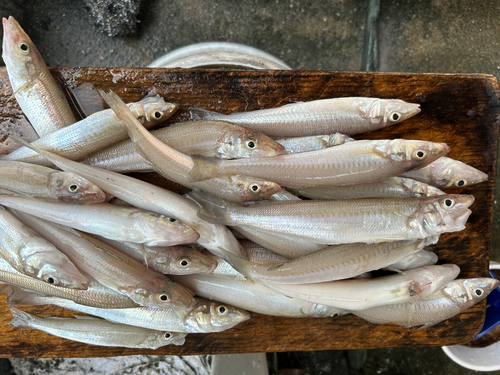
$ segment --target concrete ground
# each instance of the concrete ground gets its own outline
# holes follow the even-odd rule
[[[166,53],[180,47],[198,42],[225,41],[245,44],[261,49],[278,57],[295,69],[400,71],[405,72],[454,72],[500,74],[500,2],[493,0],[424,0],[387,1],[369,0],[333,0],[317,2],[298,0],[275,1],[259,0],[236,1],[144,0],[139,15],[136,33],[125,37],[110,37],[101,31],[103,27],[96,27],[94,19],[84,1],[47,0],[43,2],[34,0],[3,0],[0,4],[0,16],[15,16],[31,37],[49,66],[144,66]],[[309,374],[414,374],[473,373],[450,361],[439,348],[415,348],[411,349],[381,349],[364,352],[343,352],[286,353],[273,356],[272,369],[300,369]],[[492,258],[500,261],[500,215],[494,213]],[[32,362],[32,373],[43,373],[41,362]],[[5,363],[0,372],[8,373],[10,364]]]

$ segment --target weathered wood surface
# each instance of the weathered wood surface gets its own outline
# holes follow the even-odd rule
[[[103,108],[103,103],[95,88],[112,89],[126,101],[135,101],[150,93],[157,93],[180,105],[180,110],[168,123],[188,120],[187,109],[192,105],[227,113],[280,106],[294,101],[307,101],[322,98],[357,96],[396,98],[421,104],[422,113],[400,124],[358,138],[390,138],[423,139],[447,143],[452,148],[449,156],[467,163],[489,174],[491,180],[480,185],[454,190],[474,195],[476,199],[465,231],[442,235],[436,247],[441,263],[453,262],[461,267],[461,277],[487,276],[490,241],[495,168],[497,151],[499,100],[498,81],[491,75],[361,73],[355,72],[277,71],[240,72],[207,70],[108,68],[63,68],[52,71],[73,105],[76,115],[81,117]],[[206,353],[227,353],[423,346],[459,344],[472,340],[483,325],[485,301],[452,319],[425,330],[408,329],[393,325],[373,325],[351,315],[329,319],[288,319],[253,314],[250,320],[228,331],[215,334],[194,334],[187,336],[185,346],[164,347],[155,351],[116,348],[94,347],[65,340],[36,331],[12,329],[8,326],[11,316],[1,295],[0,300],[0,357],[86,357],[123,355],[144,353],[184,355]],[[0,72],[0,130],[0,142],[9,143],[4,131],[15,133],[17,125],[27,124],[14,100],[7,100],[13,95],[4,68]],[[25,309],[42,315],[61,314],[68,317],[73,314],[54,307],[34,307]],[[153,174],[134,174],[144,179],[179,191],[179,187]]]

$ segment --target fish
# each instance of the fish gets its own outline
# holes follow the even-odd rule
[[[319,283],[352,278],[364,273],[376,270],[390,265],[423,248],[425,244],[425,240],[400,241],[366,244],[357,243],[332,246],[305,256],[279,263],[265,264],[257,263],[239,258],[231,254],[227,255],[230,264],[246,277],[268,283],[279,284],[302,284]]]
[[[424,167],[403,173],[402,176],[412,178],[438,187],[447,188],[458,188],[480,183],[488,180],[488,175],[477,169],[462,162],[446,157],[441,157]]]
[[[279,107],[225,115],[194,107],[189,109],[192,120],[221,120],[228,121],[254,129],[272,137],[298,137],[336,133],[337,132],[348,135],[368,132],[396,124],[420,113],[420,104],[409,103],[396,99],[384,99],[361,97],[347,97],[345,98],[321,99],[305,102],[292,103]]]
[[[285,149],[285,153],[296,153],[319,150],[329,147],[336,146],[352,141],[354,141],[354,139],[344,134],[338,133],[326,135],[319,135],[302,137],[298,137],[284,138],[276,139],[276,142],[282,145]]]
[[[118,118],[111,109],[97,112],[74,124],[46,135],[33,142],[34,146],[60,155],[73,160],[79,160],[91,153],[111,145],[127,138],[127,132],[122,127]],[[127,105],[134,115],[142,121],[143,125],[148,128],[159,124],[165,121],[174,114],[178,105],[166,102],[161,96],[151,96]],[[7,155],[0,156],[0,160],[22,161],[47,166],[53,165],[37,153],[25,146],[18,149]]]
[[[186,316],[181,319],[173,310],[165,309],[157,309],[146,307],[139,307],[116,309],[97,308],[78,304],[69,300],[55,297],[46,297],[27,292],[17,288],[9,287],[11,290],[0,290],[8,295],[7,302],[9,306],[21,305],[46,305],[50,304],[99,317],[115,323],[125,324],[155,330],[191,333],[199,333],[220,332],[231,328],[240,323],[249,319],[250,315],[245,311],[220,302],[197,298],[194,307],[186,312]]]
[[[156,271],[146,268],[143,264],[114,248],[84,233],[19,212],[17,212],[18,216],[44,238],[53,243],[72,260],[77,267],[107,287],[127,296],[139,305],[159,308],[164,307],[173,309],[182,316],[186,308],[190,307],[194,301],[192,297],[192,292],[185,288],[173,282],[164,275]]]
[[[279,293],[269,289],[249,279],[236,278],[234,275],[211,274],[207,275],[197,274],[192,275],[174,276],[175,281],[187,286],[194,291],[200,296],[230,304],[239,308],[257,313],[266,315],[301,318],[310,317],[326,317],[337,316],[341,314],[344,310],[333,307],[307,302],[294,298],[287,297]],[[228,265],[221,257],[218,260],[220,266]]]
[[[269,233],[276,233],[306,239],[315,243],[328,245],[361,242],[367,243],[405,240],[429,237],[446,232],[453,232],[465,229],[465,224],[471,212],[468,208],[475,201],[472,195],[447,195],[419,198],[369,198],[356,200],[298,201],[269,202],[245,207],[201,192],[193,192],[189,194],[204,207],[197,213],[201,218],[210,222],[233,226],[250,226]]]
[[[11,16],[7,19],[2,17],[3,27],[3,34],[2,57],[5,63],[12,88],[17,101],[36,132],[40,137],[77,122],[67,101],[57,84],[36,47],[29,37],[14,18]]]
[[[354,314],[371,323],[392,323],[407,327],[421,326],[422,329],[427,328],[457,315],[481,301],[489,295],[491,291],[498,287],[499,281],[495,279],[487,278],[473,278],[469,279],[458,279],[451,282],[442,289],[420,300],[399,304],[377,307],[360,311],[353,311]]]
[[[224,121],[199,121],[195,122],[186,122],[174,124],[164,128],[151,131],[153,136],[174,149],[187,155],[198,155],[206,157],[214,157],[224,159],[230,159],[248,157],[270,157],[284,153],[285,148],[275,141],[261,133]],[[136,150],[131,140],[124,140],[105,149],[95,152],[81,161],[84,163],[117,172],[125,173],[136,171],[152,171],[153,167]]]
[[[199,238],[199,234],[190,227],[180,222],[175,218],[141,210],[136,208],[121,207],[106,203],[102,203],[90,205],[80,205],[40,201],[29,198],[13,196],[0,196],[0,204],[56,223],[112,239],[137,243],[142,243],[152,246],[170,246],[195,242]]]
[[[25,274],[36,278],[50,284],[73,289],[86,289],[89,281],[88,278],[81,274],[69,258],[53,245],[39,236],[32,230],[20,221],[11,213],[2,207],[0,207],[0,255],[14,268],[18,271]]]
[[[177,275],[197,273],[209,273],[213,272],[217,265],[217,261],[199,252],[192,246],[151,247],[138,244],[110,240],[103,237],[96,236],[97,239],[121,251],[139,261],[143,261],[147,265],[153,269],[164,274],[172,274]]]
[[[364,310],[375,307],[392,304],[404,303],[418,300],[443,288],[458,276],[460,271],[459,267],[453,264],[437,265],[422,267],[399,274],[369,279],[360,279],[342,280],[311,284],[288,284],[260,283],[266,287],[290,297],[300,299],[308,302],[331,306],[350,311]]]
[[[192,160],[192,165],[202,169],[206,173],[210,173],[214,176],[237,174],[242,174],[276,182],[282,186],[298,188],[316,186],[340,186],[370,183],[399,175],[411,169],[422,167],[449,152],[450,148],[445,143],[439,143],[415,140],[392,139],[394,140],[363,140],[346,143],[342,145],[314,151],[280,155],[270,158],[255,158],[212,161],[212,163],[205,161]]]
[[[7,161],[0,161],[0,169],[2,172],[0,179],[0,189],[4,189],[3,194],[17,194],[47,201],[84,204],[101,203],[106,200],[106,196],[104,192],[94,184],[87,180],[73,173],[63,172],[41,166],[21,162]]]
[[[327,186],[303,188],[295,189],[291,188],[290,190],[301,196],[313,199],[329,200],[330,199],[349,199],[372,198],[395,198],[433,196],[438,195],[443,195],[446,193],[435,187],[419,181],[408,178],[396,177],[391,177],[380,181],[362,184],[343,186]]]
[[[186,333],[157,331],[122,324],[112,323],[103,319],[88,317],[62,318],[52,317],[40,318],[13,307],[10,310],[13,316],[9,326],[18,328],[33,329],[37,329],[59,337],[92,345],[119,347],[156,349],[163,346],[170,345],[184,345]]]

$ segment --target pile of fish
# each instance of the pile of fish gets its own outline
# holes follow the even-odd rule
[[[354,140],[350,136],[396,124],[421,112],[418,105],[402,101],[361,97],[326,99],[249,112],[223,115],[191,107],[192,122],[181,123],[149,132],[149,128],[166,121],[178,108],[157,95],[126,105],[116,94],[99,91],[111,108],[91,115],[77,122],[33,43],[12,17],[4,20],[3,56],[15,96],[40,138],[30,144],[18,139],[23,145],[0,160],[0,277],[9,305],[55,305],[99,317],[82,319],[40,318],[12,307],[12,326],[40,330],[69,339],[97,345],[154,348],[170,344],[181,345],[188,333],[220,332],[250,318],[249,312],[288,317],[332,317],[350,312],[370,322],[427,327],[456,315],[485,298],[499,283],[489,278],[456,279],[460,271],[454,264],[435,265],[438,256],[424,247],[438,242],[439,234],[464,230],[474,196],[444,193],[440,188],[459,187],[486,181],[487,174],[444,156],[450,149],[446,144],[419,140]],[[186,197],[121,173],[136,171],[153,171],[192,190]],[[370,272],[383,269],[394,273],[372,279]]]

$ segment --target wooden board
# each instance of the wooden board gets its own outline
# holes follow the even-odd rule
[[[494,181],[497,150],[499,103],[498,81],[492,76],[484,75],[368,73],[348,72],[296,71],[264,71],[250,72],[206,70],[110,68],[62,68],[53,72],[80,117],[105,107],[95,88],[112,89],[126,101],[135,101],[150,93],[157,93],[180,105],[180,110],[169,122],[188,120],[187,109],[192,105],[226,113],[279,106],[295,101],[306,101],[323,98],[362,96],[400,99],[421,104],[422,113],[400,124],[358,138],[393,138],[422,139],[447,143],[452,148],[449,156],[467,163],[489,174],[491,180],[480,185],[453,190],[474,195],[476,199],[466,229],[462,232],[442,235],[436,247],[441,263],[452,262],[459,265],[462,271],[460,277],[487,276],[490,243]],[[228,331],[214,334],[192,334],[187,337],[185,345],[161,348],[155,351],[116,348],[94,347],[61,339],[36,331],[12,329],[8,326],[11,316],[1,296],[0,301],[0,357],[88,357],[126,355],[144,353],[185,355],[207,353],[217,354],[229,353],[367,348],[445,345],[465,343],[473,339],[483,325],[485,302],[479,304],[453,319],[424,330],[408,329],[393,325],[373,325],[353,316],[346,316],[328,319],[289,319],[253,314],[251,319]],[[0,130],[6,123],[11,131],[15,131],[17,125],[26,123],[15,101],[7,99],[12,95],[4,67],[0,71]],[[60,314],[67,316],[73,315],[53,307],[32,307],[30,311],[43,315]],[[135,175],[175,190],[180,188],[153,174]],[[0,135],[0,142],[6,143],[9,139]]]

